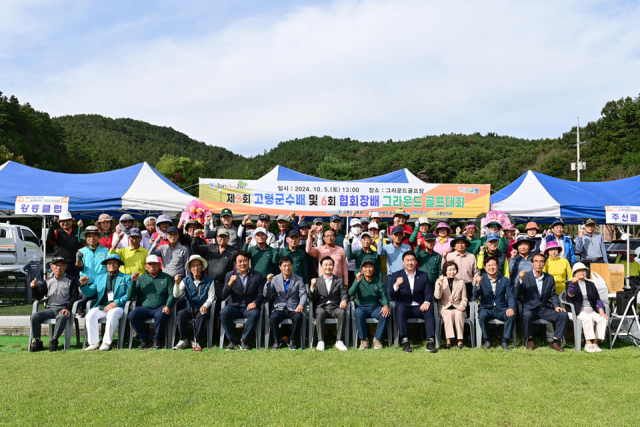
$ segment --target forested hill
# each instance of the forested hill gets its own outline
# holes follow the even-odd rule
[[[570,163],[575,160],[575,127],[554,139],[528,140],[490,133],[466,135],[454,134],[427,136],[406,141],[365,142],[327,137],[309,137],[282,142],[264,154],[249,158],[237,155],[228,149],[205,144],[171,128],[158,126],[131,119],[111,119],[96,115],[63,116],[51,119],[47,113],[37,111],[28,104],[22,104],[14,97],[3,96],[0,91],[0,162],[10,159],[44,169],[68,172],[95,172],[115,169],[146,161],[182,187],[196,184],[198,177],[258,178],[279,164],[304,173],[328,179],[358,179],[387,173],[405,167],[426,182],[491,183],[494,189],[502,188],[529,169],[564,179],[575,179],[575,172],[570,171]],[[617,179],[640,174],[640,97],[629,97],[607,103],[602,110],[600,119],[581,128],[583,139],[591,142],[582,146],[582,160],[587,162],[587,169],[582,176],[584,181],[599,181]]]

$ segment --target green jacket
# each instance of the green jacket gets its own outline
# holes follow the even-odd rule
[[[481,240],[482,239],[474,238],[470,240],[471,245],[467,248],[467,252],[468,252],[472,253],[476,257],[483,243]]]
[[[161,306],[171,307],[174,303],[173,288],[175,281],[170,275],[161,271],[154,279],[150,274],[145,274],[139,277],[137,281],[132,283],[128,290],[127,294],[130,301],[134,301],[141,297],[143,307],[154,309]]]
[[[374,270],[373,277],[382,280],[382,265],[379,254],[371,248],[369,253],[363,251],[363,249],[353,250],[351,249],[351,245],[347,245],[346,254],[347,260],[356,260],[356,268],[354,273],[356,274],[361,271],[362,262],[365,257],[371,258],[374,263]]]
[[[433,285],[436,281],[442,274],[442,258],[440,254],[434,251],[430,254],[425,250],[419,250],[417,254],[418,268],[419,270],[427,272],[429,280],[429,282]]]
[[[288,246],[277,249],[274,251],[273,258],[273,263],[275,266],[279,266],[279,262],[281,257],[286,256],[292,257],[293,265],[293,274],[300,276],[303,280],[303,284],[309,284],[308,277],[306,252],[299,248],[298,247],[295,251],[291,251]]]
[[[251,268],[261,273],[265,279],[270,274],[277,274],[278,272],[277,263],[274,263],[274,257],[277,250],[266,244],[264,249],[260,250],[257,245],[250,247],[245,243],[242,249],[248,253],[251,261]]]
[[[356,300],[356,305],[361,306],[368,306],[372,305],[377,306],[388,306],[389,303],[385,288],[381,280],[377,279],[374,274],[371,282],[367,281],[363,276],[361,283],[356,279],[348,290],[349,296],[355,296]]]

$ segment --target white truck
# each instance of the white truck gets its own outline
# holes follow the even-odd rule
[[[42,242],[30,228],[20,225],[13,225],[8,222],[6,223],[0,223],[0,264],[5,265],[25,265],[31,262],[42,262],[43,257]]]

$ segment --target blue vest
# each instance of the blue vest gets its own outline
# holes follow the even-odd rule
[[[190,275],[183,279],[185,285],[185,289],[187,305],[190,309],[194,309],[199,310],[200,308],[208,298],[208,293],[211,286],[212,286],[213,280],[210,276],[204,275],[202,276],[200,285],[196,287],[193,277]]]

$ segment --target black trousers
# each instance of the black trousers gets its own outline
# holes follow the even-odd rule
[[[184,340],[188,339],[188,326],[192,320],[192,312],[190,308],[185,308],[177,312],[177,320],[180,340]],[[201,333],[203,323],[209,319],[210,313],[210,309],[206,314],[202,314],[198,309],[195,318],[195,330],[194,332],[195,340],[198,341]]]
[[[542,307],[538,307],[534,309],[523,308],[524,337],[528,338],[532,336],[533,326],[533,321],[540,319],[549,321],[555,323],[554,337],[560,340],[563,338],[566,324],[568,319],[568,316],[566,312],[557,312],[553,309]]]
[[[294,311],[290,311],[287,307],[283,310],[275,310],[270,316],[270,328],[273,333],[275,341],[277,343],[280,339],[279,326],[282,321],[286,319],[292,320],[292,325],[291,334],[289,339],[294,342],[299,332],[302,319],[302,313],[297,313]]]

